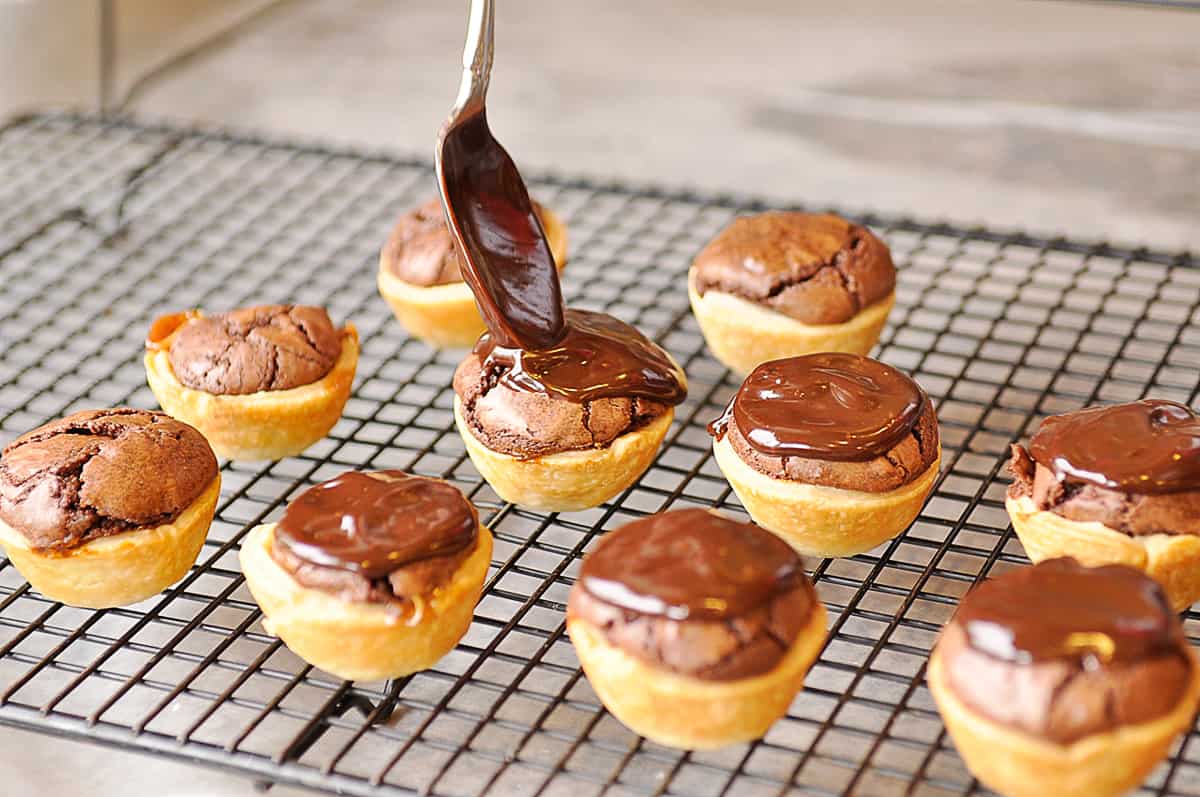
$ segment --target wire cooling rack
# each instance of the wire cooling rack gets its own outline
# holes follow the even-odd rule
[[[1042,415],[1149,395],[1195,403],[1200,362],[1200,273],[1194,256],[871,217],[900,264],[898,299],[878,355],[913,374],[936,401],[945,448],[937,491],[908,533],[867,555],[809,563],[831,618],[829,643],[787,715],[758,743],[687,755],[637,738],[603,710],[580,670],[563,626],[564,602],[582,556],[601,532],[652,511],[699,504],[744,514],[712,459],[704,424],[718,414],[738,382],[708,356],[687,305],[684,271],[698,249],[739,211],[761,209],[751,201],[549,178],[534,181],[534,194],[568,220],[572,251],[564,286],[571,304],[613,312],[662,342],[687,369],[691,390],[654,465],[634,487],[595,511],[545,515],[504,504],[478,479],[453,428],[451,377],[457,358],[406,338],[375,291],[376,252],[396,214],[430,196],[435,183],[425,162],[63,114],[19,119],[0,133],[0,443],[70,410],[123,404],[155,406],[141,367],[141,341],[154,315],[195,305],[215,310],[270,300],[316,303],[357,324],[364,340],[354,394],[333,433],[300,456],[261,467],[226,462],[218,514],[196,568],[176,587],[135,607],[97,612],[64,607],[35,593],[6,561],[0,567],[0,723],[239,771],[255,778],[350,794],[519,795],[959,795],[980,793],[947,739],[924,682],[924,663],[937,631],[968,587],[991,572],[1024,561],[1002,507],[1006,445],[1028,433]],[[247,528],[277,518],[289,497],[346,469],[387,467],[451,479],[472,497],[496,535],[494,562],[474,623],[457,649],[429,671],[392,683],[344,683],[308,666],[268,635],[238,570],[236,550]],[[1148,781],[1145,794],[1200,795],[1200,754],[1193,734]]]

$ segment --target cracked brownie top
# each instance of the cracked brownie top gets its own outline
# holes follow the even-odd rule
[[[709,510],[687,509],[659,513],[632,522],[606,534],[586,558],[568,600],[568,619],[585,622],[600,631],[609,643],[652,666],[703,680],[724,681],[756,676],[770,671],[785,657],[812,616],[818,599],[797,554],[782,540],[752,523],[740,523]]]
[[[207,441],[197,430],[160,412],[123,408],[79,412],[45,425],[13,440],[0,455],[0,518],[27,539],[33,550],[61,553],[97,538],[140,528],[150,528],[172,522],[202,493],[217,475],[217,461]]]
[[[863,309],[889,296],[895,288],[895,269],[887,246],[867,229],[836,216],[789,212],[771,212],[737,218],[704,248],[691,266],[694,288],[701,296],[710,290],[734,295],[768,308],[806,324],[837,324],[850,320]]]
[[[341,354],[342,337],[323,308],[297,305],[262,305],[190,320],[179,329],[169,349],[170,364],[177,379],[187,387],[219,395],[242,395],[261,391],[289,389],[313,383],[328,374]]]

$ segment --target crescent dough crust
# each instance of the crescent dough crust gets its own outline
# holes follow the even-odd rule
[[[430,667],[452,649],[468,630],[491,561],[492,535],[481,524],[475,550],[467,557],[449,583],[415,602],[418,614],[412,625],[383,605],[346,602],[331,594],[302,586],[272,558],[269,551],[276,524],[264,524],[251,529],[242,545],[239,562],[251,593],[262,610],[264,629],[280,638],[294,653],[313,665],[345,680],[373,681],[401,677]]]
[[[462,415],[461,402],[456,395],[454,405],[455,421],[473,464],[501,499],[520,506],[547,512],[575,511],[595,507],[618,494],[636,481],[652,462],[673,420],[675,410],[671,408],[642,428],[619,436],[609,446],[598,449],[562,452],[524,460],[491,450],[475,437]]]
[[[787,710],[823,646],[826,635],[826,610],[818,601],[807,624],[800,631],[790,651],[774,669],[761,675],[732,681],[706,681],[652,667],[609,643],[598,629],[586,622],[569,617],[566,627],[588,681],[606,708],[630,729],[658,743],[681,749],[711,749],[760,738]]]
[[[72,606],[97,609],[134,604],[153,596],[180,580],[195,562],[203,545],[214,514],[219,496],[221,479],[219,473],[201,494],[171,523],[149,528],[136,529],[90,541],[60,554],[39,553],[30,548],[24,536],[0,520],[0,540],[11,562],[33,587],[47,597]]]
[[[862,310],[850,320],[839,324],[809,325],[732,294],[710,290],[702,296],[696,291],[694,275],[689,273],[689,296],[693,312],[709,348],[717,359],[732,371],[744,376],[762,362],[819,352],[845,352],[867,355],[875,345],[895,301],[894,292]]]
[[[1141,570],[1161,584],[1175,610],[1182,611],[1200,598],[1200,537],[1192,535],[1169,535],[1163,534],[1131,536],[1115,530],[1095,521],[1081,522],[1069,520],[1046,510],[1040,510],[1028,496],[1017,498],[1008,497],[1005,504],[1014,528],[1028,556],[1034,563],[1060,556],[1072,556],[1086,566],[1098,566],[1108,564],[1124,564]]]
[[[476,306],[473,293],[464,282],[430,286],[415,285],[397,277],[385,268],[381,253],[377,281],[379,292],[392,309],[398,321],[413,336],[436,348],[470,348],[485,330],[485,326]],[[552,254],[560,272],[566,266],[568,251],[567,231],[564,223],[551,211],[543,207],[540,214]]]
[[[276,460],[298,454],[326,435],[339,419],[350,394],[359,354],[358,334],[354,326],[347,322],[342,332],[342,351],[330,372],[316,382],[295,388],[240,395],[217,395],[186,387],[174,376],[167,350],[147,351],[144,358],[148,384],[166,413],[197,428],[205,436],[218,456],[237,461]]]
[[[1100,797],[1114,797],[1135,788],[1166,755],[1175,737],[1190,727],[1200,701],[1200,662],[1193,651],[1193,681],[1187,693],[1171,713],[1152,721],[1088,736],[1065,746],[1040,739],[992,721],[970,708],[945,684],[939,654],[936,648],[929,663],[928,684],[949,733],[970,771],[984,783],[1007,797],[1045,797],[1049,795]]]
[[[756,523],[783,538],[803,555],[823,557],[849,556],[869,550],[898,535],[917,517],[938,476],[941,458],[940,449],[934,462],[915,480],[896,489],[880,493],[857,491],[776,479],[754,470],[739,457],[727,439],[713,440],[714,458],[743,505]]]

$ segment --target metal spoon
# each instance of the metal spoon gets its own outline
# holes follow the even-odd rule
[[[464,69],[456,103],[438,137],[436,168],[447,223],[464,256],[462,263],[463,277],[472,290],[489,330],[500,345],[534,350],[551,348],[565,336],[564,310],[557,269],[543,229],[515,163],[492,134],[487,124],[485,102],[493,60],[494,0],[471,0],[469,25],[463,60]]]

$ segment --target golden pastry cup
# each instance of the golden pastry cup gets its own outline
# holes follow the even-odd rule
[[[183,386],[175,375],[169,361],[170,337],[159,350],[148,350],[144,356],[148,384],[165,413],[198,429],[209,442],[216,454],[227,459],[242,461],[276,460],[299,454],[326,435],[339,419],[350,394],[359,354],[358,334],[353,324],[347,323],[341,332],[342,350],[329,373],[315,382],[290,389],[262,391],[239,395],[217,395]]]
[[[1091,735],[1065,745],[1045,740],[990,720],[960,699],[946,683],[939,651],[935,648],[929,663],[928,684],[950,736],[971,773],[990,788],[1007,797],[1045,797],[1059,794],[1063,797],[1116,797],[1136,787],[1167,754],[1175,737],[1191,728],[1200,700],[1200,660],[1192,651],[1193,677],[1187,692],[1173,711],[1158,719]]]
[[[843,323],[819,325],[806,324],[738,296],[710,289],[702,296],[696,291],[694,273],[690,271],[688,283],[691,307],[709,348],[715,358],[735,373],[744,376],[762,363],[778,359],[822,352],[844,352],[867,355],[876,344],[895,301],[895,292],[863,309],[851,319]]]
[[[1090,567],[1112,564],[1123,564],[1143,571],[1162,586],[1174,610],[1183,611],[1200,598],[1200,536],[1183,534],[1175,535],[1161,534],[1131,536],[1094,521],[1082,522],[1069,520],[1046,510],[1040,510],[1028,496],[1019,498],[1007,497],[1005,505],[1015,530],[1025,549],[1027,556],[1035,563],[1051,558],[1069,556]]]
[[[868,551],[900,534],[915,520],[936,482],[941,462],[941,446],[934,461],[916,480],[892,490],[879,493],[844,489],[773,478],[753,469],[739,457],[727,437],[712,441],[716,462],[754,522],[785,540],[802,555],[820,557],[844,557]]]
[[[826,635],[826,612],[823,604],[816,602],[811,616],[782,660],[772,670],[760,675],[729,681],[707,681],[650,666],[610,643],[594,625],[570,616],[566,627],[581,665],[594,691],[608,710],[629,729],[657,743],[684,750],[707,750],[761,738],[775,721],[783,717],[823,647]]]
[[[501,499],[519,506],[546,512],[579,511],[597,506],[617,495],[635,482],[651,464],[674,418],[674,409],[669,407],[663,414],[641,428],[621,435],[604,448],[561,452],[524,460],[492,450],[475,436],[463,417],[460,399],[456,395],[454,405],[455,422],[472,463]]]
[[[392,274],[386,267],[381,253],[377,281],[379,292],[392,309],[396,318],[411,335],[436,348],[465,348],[473,346],[485,329],[472,292],[465,282],[456,282],[442,285],[422,286],[407,282]],[[565,225],[557,215],[543,206],[539,214],[554,260],[560,272],[566,266],[568,251],[567,231]]]
[[[76,607],[100,609],[134,604],[153,596],[182,579],[197,559],[212,521],[219,496],[221,479],[219,472],[200,495],[171,523],[136,529],[92,540],[60,553],[39,552],[32,549],[22,534],[0,519],[0,542],[11,562],[32,587],[51,599]]]
[[[480,524],[475,548],[445,585],[414,601],[415,611],[411,619],[398,615],[391,606],[347,602],[327,592],[302,586],[272,558],[270,551],[276,523],[255,526],[240,547],[240,564],[250,591],[263,612],[263,628],[283,641],[298,656],[314,666],[345,680],[374,681],[401,677],[429,668],[455,647],[468,630],[490,565],[493,539],[489,530]]]

